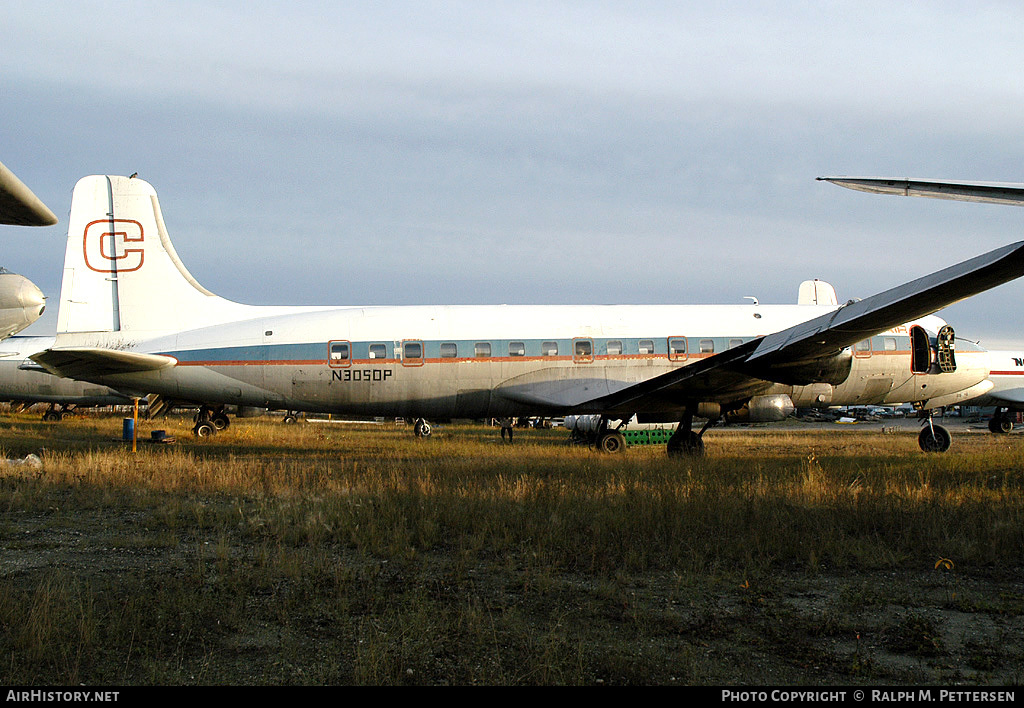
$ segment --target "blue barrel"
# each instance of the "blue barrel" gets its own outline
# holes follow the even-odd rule
[[[135,422],[133,418],[125,418],[123,421],[123,441],[129,442],[134,439],[135,427]]]

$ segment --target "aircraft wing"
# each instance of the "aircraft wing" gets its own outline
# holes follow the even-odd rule
[[[1017,205],[1024,205],[1024,184],[1016,183],[950,181],[940,180],[902,179],[867,177],[818,177],[818,181],[827,181],[850,189],[872,193],[923,197],[952,200]]]
[[[997,392],[989,392],[986,397],[1002,402],[1020,405],[1024,403],[1024,388],[1014,388],[1001,390]]]
[[[674,400],[676,408],[683,400],[729,401],[750,395],[769,382],[792,382],[794,370],[832,357],[864,338],[926,315],[953,303],[1024,275],[1024,245],[1023,241],[993,251],[862,300],[850,302],[829,313],[673,371],[588,402],[584,409],[618,413],[641,410],[666,410]]]
[[[51,210],[25,185],[10,170],[0,163],[0,224],[39,226],[46,226],[56,224],[58,220]]]
[[[174,358],[167,356],[91,347],[78,348],[51,348],[28,357],[51,373],[63,377],[88,379],[110,375],[157,370],[174,366],[177,362]]]

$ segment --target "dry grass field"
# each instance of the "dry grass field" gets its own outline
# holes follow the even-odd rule
[[[0,685],[403,684],[806,685],[1019,684],[1024,675],[1024,437],[961,433],[947,455],[926,455],[917,449],[915,423],[897,435],[840,426],[824,431],[785,425],[709,431],[706,460],[669,461],[661,448],[636,447],[614,458],[568,444],[566,431],[518,431],[515,444],[502,444],[496,427],[439,424],[432,439],[416,440],[406,426],[326,423],[281,424],[278,417],[239,420],[213,439],[194,439],[187,417],[140,423],[137,453],[121,442],[121,415],[86,415],[44,424],[37,414],[0,414],[0,457],[11,461],[36,452],[43,465],[0,464]],[[165,429],[176,443],[148,443],[152,429]]]

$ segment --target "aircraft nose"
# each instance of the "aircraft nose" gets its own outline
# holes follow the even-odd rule
[[[40,316],[45,308],[46,298],[42,291],[33,283],[26,279],[22,283],[19,292],[19,302],[26,310],[33,311],[37,308]]]

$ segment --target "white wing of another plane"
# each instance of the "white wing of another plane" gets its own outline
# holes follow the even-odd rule
[[[0,339],[22,330],[34,322],[42,314],[45,304],[45,298],[39,288],[25,277],[0,268]],[[0,162],[0,225],[45,226],[56,224],[58,219],[48,207],[4,165]]]
[[[25,185],[6,167],[0,162],[0,224],[34,226],[47,226],[56,224],[58,220],[51,210]]]
[[[1024,206],[1024,184],[1018,183],[984,182],[868,177],[843,177],[818,177],[818,181],[827,181],[850,189],[872,193],[922,197],[951,200]]]

